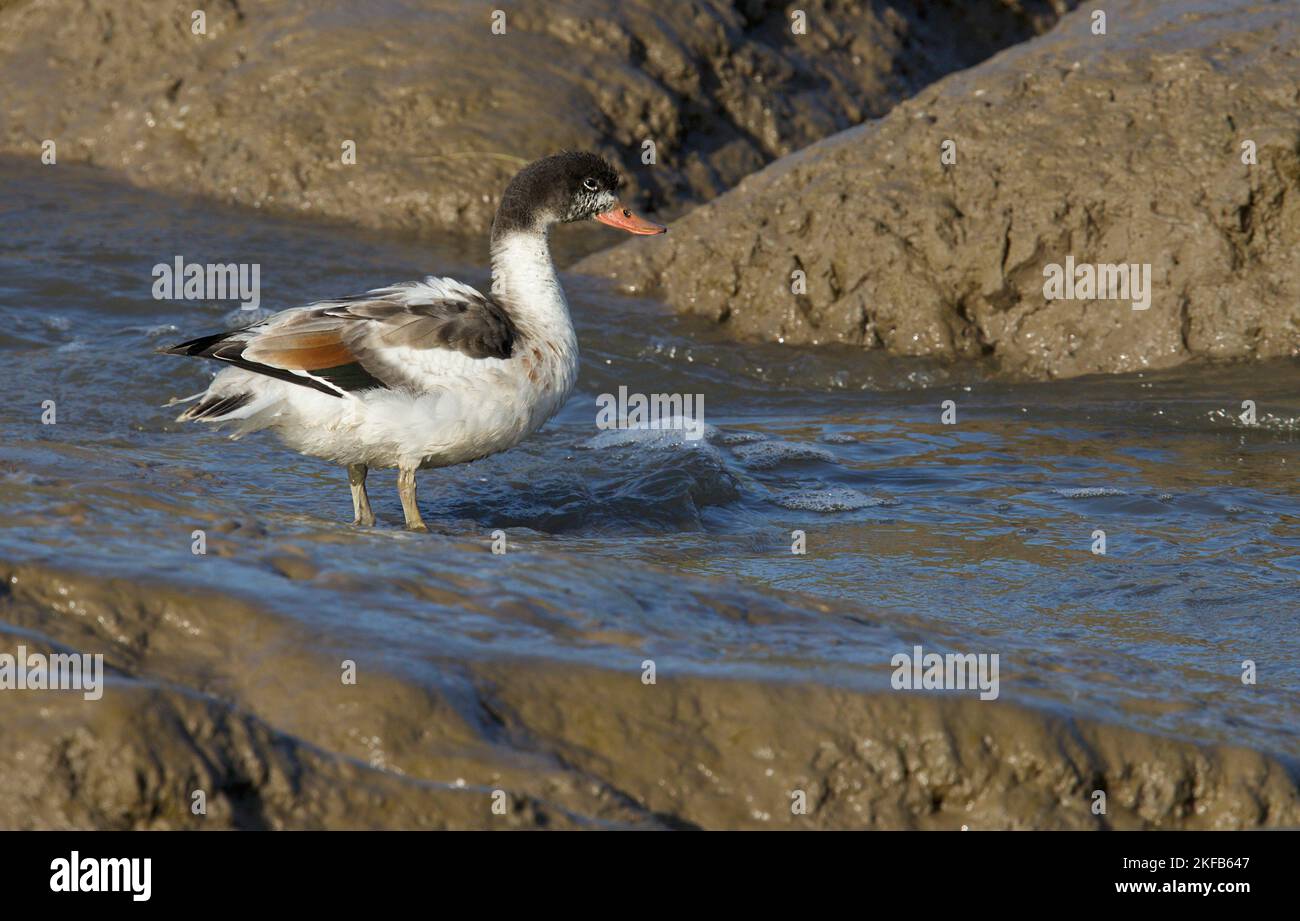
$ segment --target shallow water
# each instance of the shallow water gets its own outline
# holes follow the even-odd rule
[[[354,531],[345,474],[325,463],[292,455],[264,434],[233,442],[206,426],[175,424],[166,400],[201,390],[215,366],[154,353],[155,348],[239,321],[235,303],[154,301],[151,266],[174,260],[260,263],[263,307],[276,309],[436,272],[486,284],[481,241],[442,246],[289,221],[121,188],[90,171],[0,163],[0,398],[0,562],[134,579],[141,593],[160,582],[189,588],[216,607],[237,600],[311,626],[323,647],[368,648],[411,683],[432,683],[456,659],[534,657],[635,669],[648,657],[664,670],[887,687],[890,656],[921,642],[927,650],[999,653],[1002,697],[1164,733],[1300,755],[1300,536],[1295,471],[1300,462],[1300,363],[1292,361],[1041,384],[991,383],[980,368],[905,361],[853,350],[804,350],[732,343],[652,302],[613,295],[599,279],[567,278],[584,354],[578,390],[559,417],[525,445],[474,465],[421,474],[422,509],[438,534],[405,534],[391,471],[370,477],[379,529]],[[633,392],[703,394],[708,437],[690,442],[678,432],[597,431],[595,397],[623,386]],[[556,243],[564,259],[608,237],[559,230]],[[1240,422],[1242,400],[1255,401],[1258,425]],[[1258,684],[1241,683],[1244,659],[1257,663]],[[956,402],[957,424],[941,424],[942,401]],[[56,401],[57,423],[40,424],[44,400]],[[207,555],[191,553],[194,530],[206,531]],[[807,554],[790,553],[794,530],[806,532]],[[508,553],[490,552],[495,530],[506,532]],[[1106,532],[1106,555],[1091,552],[1097,529]]]

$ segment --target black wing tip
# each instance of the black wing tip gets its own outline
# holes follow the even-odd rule
[[[223,332],[200,337],[174,345],[161,347],[154,351],[158,354],[170,354],[188,356],[197,356],[204,355],[213,346],[228,338],[229,332]]]

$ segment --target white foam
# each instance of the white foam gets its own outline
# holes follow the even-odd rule
[[[831,512],[848,511],[891,504],[890,500],[865,494],[854,489],[843,487],[831,487],[832,488],[803,490],[786,493],[776,497],[773,501],[778,505],[787,509],[820,512]]]
[[[832,463],[836,459],[828,449],[806,444],[774,441],[764,441],[737,446],[733,450],[736,455],[752,469],[770,469],[784,464],[810,461]]]
[[[1057,489],[1054,491],[1065,498],[1095,498],[1127,495],[1126,491],[1107,487],[1088,487],[1086,488],[1075,488]]]

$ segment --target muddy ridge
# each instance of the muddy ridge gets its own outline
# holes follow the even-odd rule
[[[1094,35],[1090,9],[1070,13],[1054,30],[922,91],[882,118],[785,157],[676,223],[666,238],[595,254],[577,270],[617,276],[625,287],[659,293],[679,311],[711,318],[738,337],[795,343],[843,342],[896,354],[991,359],[1005,375],[1041,378],[1168,367],[1193,359],[1263,358],[1298,354],[1300,328],[1300,99],[1300,24],[1293,4],[1238,0],[1214,4],[1128,0],[1107,7],[1107,33]],[[1133,298],[1046,298],[1044,267],[1077,264],[1150,264],[1150,307],[1133,310]],[[943,142],[953,141],[955,162],[940,162]],[[1243,164],[1248,141],[1256,163]]]
[[[806,34],[794,35],[784,6],[764,3],[563,0],[510,4],[502,35],[493,32],[492,8],[449,0],[408,0],[377,11],[343,0],[280,0],[213,4],[206,10],[205,35],[193,35],[193,5],[140,0],[39,3],[0,3],[0,80],[7,92],[0,118],[0,150],[38,158],[42,140],[56,140],[60,162],[86,162],[109,169],[140,185],[381,228],[481,232],[488,227],[502,186],[523,162],[565,148],[599,149],[623,165],[643,206],[669,212],[711,198],[769,161],[881,113],[926,84],[1050,27],[1073,0],[986,0],[925,6],[902,2],[856,5],[817,0],[799,4],[807,16]],[[656,165],[642,165],[644,140],[656,142]],[[344,165],[342,144],[355,141],[355,165]]]
[[[819,684],[730,680],[660,672],[654,685],[643,684],[639,668],[604,669],[533,660],[439,660],[426,663],[435,678],[424,687],[392,672],[371,652],[321,648],[306,629],[233,599],[25,565],[0,567],[0,635],[6,648],[22,642],[32,651],[103,650],[111,678],[100,701],[86,701],[76,692],[45,693],[37,709],[28,691],[0,694],[0,716],[13,742],[0,750],[0,828],[496,828],[500,827],[837,828],[1257,828],[1300,824],[1300,790],[1288,766],[1266,755],[1230,746],[1195,745],[1007,704],[937,696],[855,692]],[[356,661],[358,681],[350,685],[339,680],[342,659]],[[793,791],[806,792],[808,814],[792,812]],[[1097,789],[1107,794],[1106,815],[1092,813]],[[206,815],[193,813],[194,791],[204,792]]]

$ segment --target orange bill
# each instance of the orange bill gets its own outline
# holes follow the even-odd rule
[[[644,235],[660,234],[667,232],[667,227],[647,220],[634,213],[621,202],[608,211],[595,215],[595,220],[613,227],[621,229],[633,234]]]

